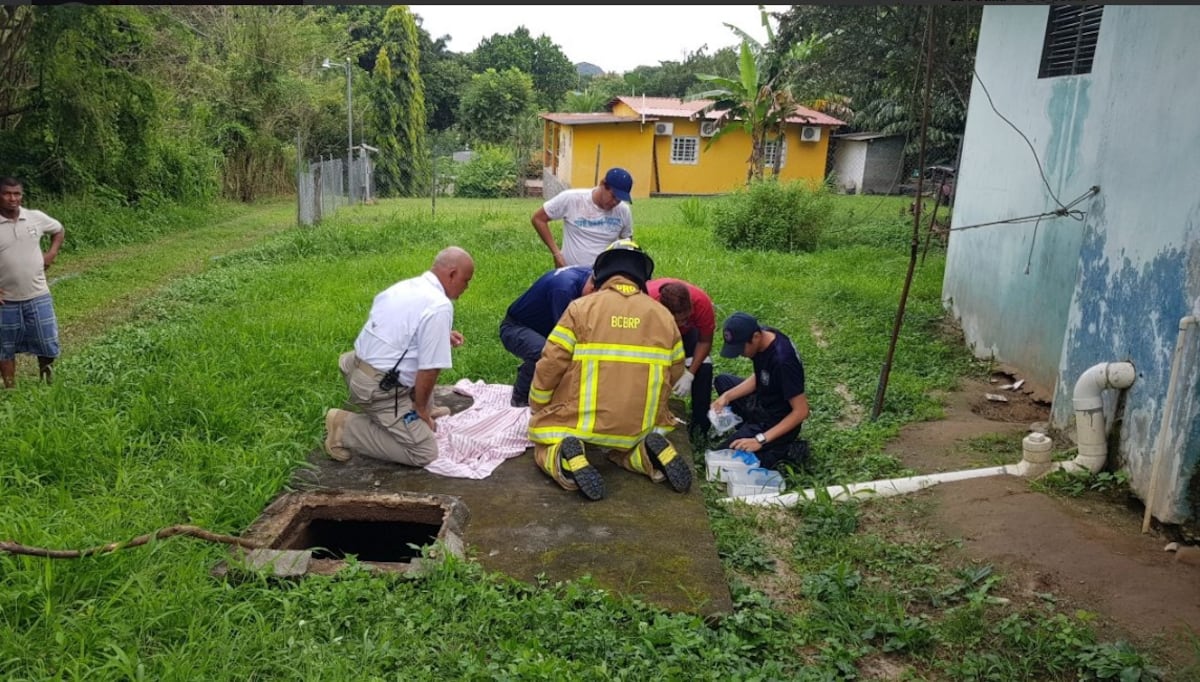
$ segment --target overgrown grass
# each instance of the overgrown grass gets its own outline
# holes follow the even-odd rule
[[[68,236],[62,247],[62,253],[84,252],[142,242],[209,224],[214,214],[230,219],[250,212],[252,207],[234,202],[219,200],[208,203],[187,204],[165,203],[147,203],[131,206],[111,198],[96,196],[57,199],[45,204],[34,204],[26,202],[29,208],[43,210],[63,224]]]
[[[848,679],[883,655],[913,669],[909,678],[1026,679],[1020,674],[1081,675],[1127,653],[1092,643],[1086,624],[1036,611],[1001,610],[987,599],[993,577],[948,577],[936,564],[938,545],[897,538],[885,522],[862,523],[857,507],[828,504],[799,509],[790,551],[778,557],[767,522],[709,500],[720,550],[734,579],[737,611],[717,625],[602,593],[589,583],[527,585],[484,573],[470,561],[451,561],[421,578],[401,578],[355,570],[285,585],[264,580],[235,583],[212,579],[207,570],[226,555],[224,547],[182,539],[72,562],[0,554],[0,671],[10,680],[75,679]],[[68,346],[53,387],[27,383],[0,395],[0,538],[59,549],[91,546],[183,522],[234,535],[246,528],[321,442],[323,409],[345,398],[335,358],[353,342],[375,292],[425,269],[439,248],[456,243],[476,255],[477,275],[456,307],[456,326],[467,336],[443,382],[466,378],[508,383],[514,362],[496,340],[496,327],[508,303],[553,262],[527,221],[537,200],[439,200],[435,217],[428,200],[399,200],[346,210],[317,229],[287,229],[291,216],[258,246],[213,259],[145,300],[129,297],[128,313],[87,346]],[[726,252],[681,223],[679,200],[638,201],[634,234],[657,261],[656,274],[689,279],[712,293],[720,318],[742,309],[789,333],[805,359],[812,416],[804,428],[815,453],[805,484],[846,482],[890,476],[902,470],[881,448],[903,423],[938,416],[941,407],[928,395],[973,368],[966,352],[938,337],[942,256],[936,250],[915,276],[880,419],[838,427],[838,418],[870,409],[907,265],[908,248],[876,234],[903,231],[903,217],[876,197],[841,197],[838,215],[853,211],[855,225],[811,254]],[[104,304],[104,290],[138,291],[139,271],[129,264],[111,267],[102,278],[89,268],[55,288],[62,311],[80,319]],[[793,602],[783,605],[752,586],[753,577],[785,570],[798,576]],[[747,361],[717,359],[718,371],[749,372]],[[845,385],[850,402],[833,389]]]

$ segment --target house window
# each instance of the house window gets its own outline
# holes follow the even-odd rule
[[[1039,74],[1039,78],[1086,74],[1091,72],[1100,27],[1103,5],[1052,5],[1049,10]]]
[[[691,136],[681,137],[672,137],[672,142],[670,162],[674,164],[698,164],[699,141],[699,137]]]
[[[780,154],[779,165],[781,169],[786,162],[786,140],[782,138],[778,140],[772,140],[765,142],[763,152],[763,167],[773,169],[775,166],[777,154]]]

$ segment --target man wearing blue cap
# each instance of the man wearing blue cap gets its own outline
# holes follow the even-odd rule
[[[630,206],[633,179],[627,170],[614,167],[608,171],[601,182],[594,188],[565,190],[547,201],[532,216],[531,223],[552,254],[555,268],[576,265],[592,267],[598,255],[608,246],[618,240],[632,238],[633,230]],[[548,226],[552,220],[563,220],[561,250]]]
[[[728,405],[743,421],[720,447],[755,453],[764,467],[775,469],[781,461],[800,465],[807,456],[807,441],[797,440],[809,410],[805,389],[805,374],[803,364],[791,340],[778,329],[761,326],[753,316],[743,312],[736,312],[727,319],[723,328],[724,345],[720,356],[725,358],[746,357],[752,360],[755,372],[746,379],[729,374],[718,375],[713,382],[719,397],[712,402],[712,409],[718,413]]]

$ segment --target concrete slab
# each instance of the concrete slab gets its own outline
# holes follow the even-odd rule
[[[704,471],[697,471],[696,484],[684,495],[640,475],[617,468],[599,451],[589,451],[589,459],[603,475],[608,493],[603,500],[592,503],[579,494],[563,490],[533,464],[532,449],[503,463],[488,478],[480,480],[443,477],[418,469],[362,457],[343,463],[332,461],[318,448],[309,458],[314,468],[297,472],[292,483],[296,489],[327,488],[455,495],[466,505],[470,517],[463,532],[468,555],[486,568],[527,582],[575,580],[589,574],[599,586],[615,593],[637,597],[666,609],[714,618],[732,612],[732,601],[699,486]],[[439,386],[435,400],[457,412],[470,406],[471,399]],[[669,438],[682,455],[693,459],[686,432],[679,428]]]

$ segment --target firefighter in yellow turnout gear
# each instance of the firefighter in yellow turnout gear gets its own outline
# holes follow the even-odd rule
[[[566,490],[578,490],[591,501],[605,497],[604,482],[597,468],[588,461],[585,445],[609,450],[609,459],[622,468],[646,475],[656,482],[666,480],[675,491],[686,492],[692,483],[691,464],[672,447],[665,436],[675,425],[667,404],[672,388],[684,371],[684,356],[679,330],[670,312],[646,293],[645,283],[653,273],[653,260],[629,239],[615,242],[597,257],[593,268],[596,292],[572,302],[552,331],[537,364],[529,396],[531,414],[529,431],[536,465]]]

